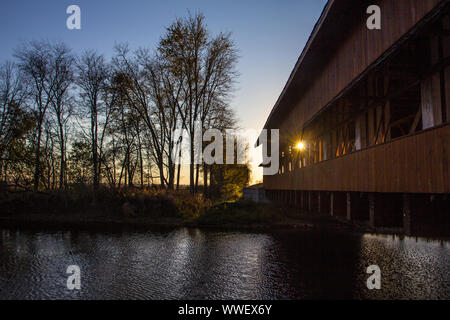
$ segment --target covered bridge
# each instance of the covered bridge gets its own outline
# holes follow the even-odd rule
[[[330,0],[326,5],[279,98],[266,121],[265,129],[280,129],[280,168],[278,174],[264,177],[264,188],[268,197],[274,201],[319,213],[365,221],[373,227],[385,227],[402,228],[406,234],[449,234],[450,198],[450,33],[449,0]],[[369,17],[367,7],[377,5],[381,10],[381,29],[369,29],[366,22]]]

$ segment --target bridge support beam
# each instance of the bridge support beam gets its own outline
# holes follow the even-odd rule
[[[333,206],[334,198],[334,192],[330,192],[330,215],[333,216],[333,208],[334,204]]]
[[[410,235],[412,234],[411,225],[411,213],[410,200],[410,196],[407,194],[403,194],[403,233],[406,235]]]
[[[352,193],[348,192],[346,194],[346,204],[347,202],[346,210],[347,208],[346,212],[347,220],[352,220],[352,207],[351,194]]]
[[[300,191],[300,205],[302,210],[305,210],[306,208],[306,202],[305,191],[301,190],[303,191]]]
[[[310,195],[310,211],[314,213],[318,213],[319,211],[319,192],[317,191],[309,191]]]
[[[331,197],[330,192],[322,191],[320,192],[319,193],[319,212],[323,214],[330,214],[331,208],[330,199]]]
[[[403,199],[401,194],[396,194],[392,193],[388,194],[378,193],[369,193],[369,225],[374,228],[380,227],[393,228],[403,228]]]
[[[347,192],[347,220],[351,221],[354,220],[364,221],[365,220],[369,220],[369,201],[367,193],[355,192]]]
[[[298,206],[298,192],[299,191],[296,190],[292,191],[294,196],[294,207],[297,208]]]
[[[312,210],[312,196],[311,191],[307,191],[307,205],[308,205],[307,209],[310,213]]]
[[[347,213],[347,202],[346,193],[344,192],[332,192],[332,196],[331,207],[332,208],[331,213],[332,216],[341,217],[345,217]]]

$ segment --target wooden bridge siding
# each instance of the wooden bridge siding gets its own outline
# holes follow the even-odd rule
[[[353,30],[339,30],[335,32],[348,32],[349,34],[345,41],[338,46],[331,59],[326,63],[319,73],[307,80],[312,82],[304,93],[303,91],[297,101],[284,102],[292,105],[288,107],[288,112],[281,123],[275,124],[271,127],[281,129],[281,134],[288,136],[298,133],[303,123],[307,121],[337,95],[388,49],[394,44],[430,11],[439,4],[446,1],[438,0],[411,0],[403,1],[381,0],[375,0],[370,3],[380,5],[382,22],[381,30],[369,30],[366,26],[366,20],[368,16],[365,12],[357,13],[353,12],[358,22]],[[328,36],[333,39],[333,33]]]
[[[280,175],[264,177],[264,188],[268,190],[312,190],[335,191],[386,192],[417,193],[450,193],[450,124],[421,132],[415,135],[402,138],[387,143],[349,154],[345,156],[301,169],[297,168],[290,172]]]

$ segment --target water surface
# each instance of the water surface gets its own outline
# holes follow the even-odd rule
[[[365,299],[450,299],[450,251],[448,242],[390,236],[360,235],[319,231],[282,231],[270,233],[228,232],[208,231],[183,228],[169,231],[99,233],[81,231],[47,232],[0,230],[0,299],[315,299],[319,298],[332,299],[342,298]],[[366,286],[366,267],[374,264],[379,265],[382,275],[381,290],[368,290]],[[69,291],[66,286],[67,277],[66,270],[69,265],[78,265],[81,270],[81,290]]]

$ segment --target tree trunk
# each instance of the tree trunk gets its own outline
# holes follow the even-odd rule
[[[199,164],[196,164],[196,170],[195,185],[195,191],[197,194],[198,190],[199,174],[199,170],[200,166]]]
[[[93,163],[92,165],[93,169],[93,184],[94,190],[98,190],[99,186],[99,179],[98,170],[99,166],[98,155],[98,135],[97,114],[96,107],[94,107],[92,111],[91,120],[92,147]]]
[[[207,197],[208,193],[208,180],[207,182],[208,174],[208,167],[205,162],[203,165],[203,181],[204,187],[203,194],[204,192],[204,197]]]
[[[177,175],[177,181],[176,190],[179,190],[180,177],[181,165],[181,160],[178,164]]]
[[[42,123],[39,123],[38,134],[36,144],[35,164],[34,177],[34,187],[33,185],[34,191],[37,191],[39,187],[40,177],[40,148],[42,132]]]
[[[3,168],[4,164],[3,157],[4,152],[2,151],[0,151],[0,183],[3,179]],[[5,181],[6,183],[6,178]]]
[[[60,189],[64,189],[65,173],[65,150],[64,133],[62,124],[60,122],[60,176],[59,187]]]
[[[194,186],[194,160],[194,138],[193,133],[191,133],[190,140],[190,193],[193,194],[195,193]]]
[[[140,165],[140,178],[141,182],[140,184],[142,190],[144,187],[144,170],[143,166],[142,149],[140,137],[139,130],[139,128],[137,132],[138,142],[138,149]]]

